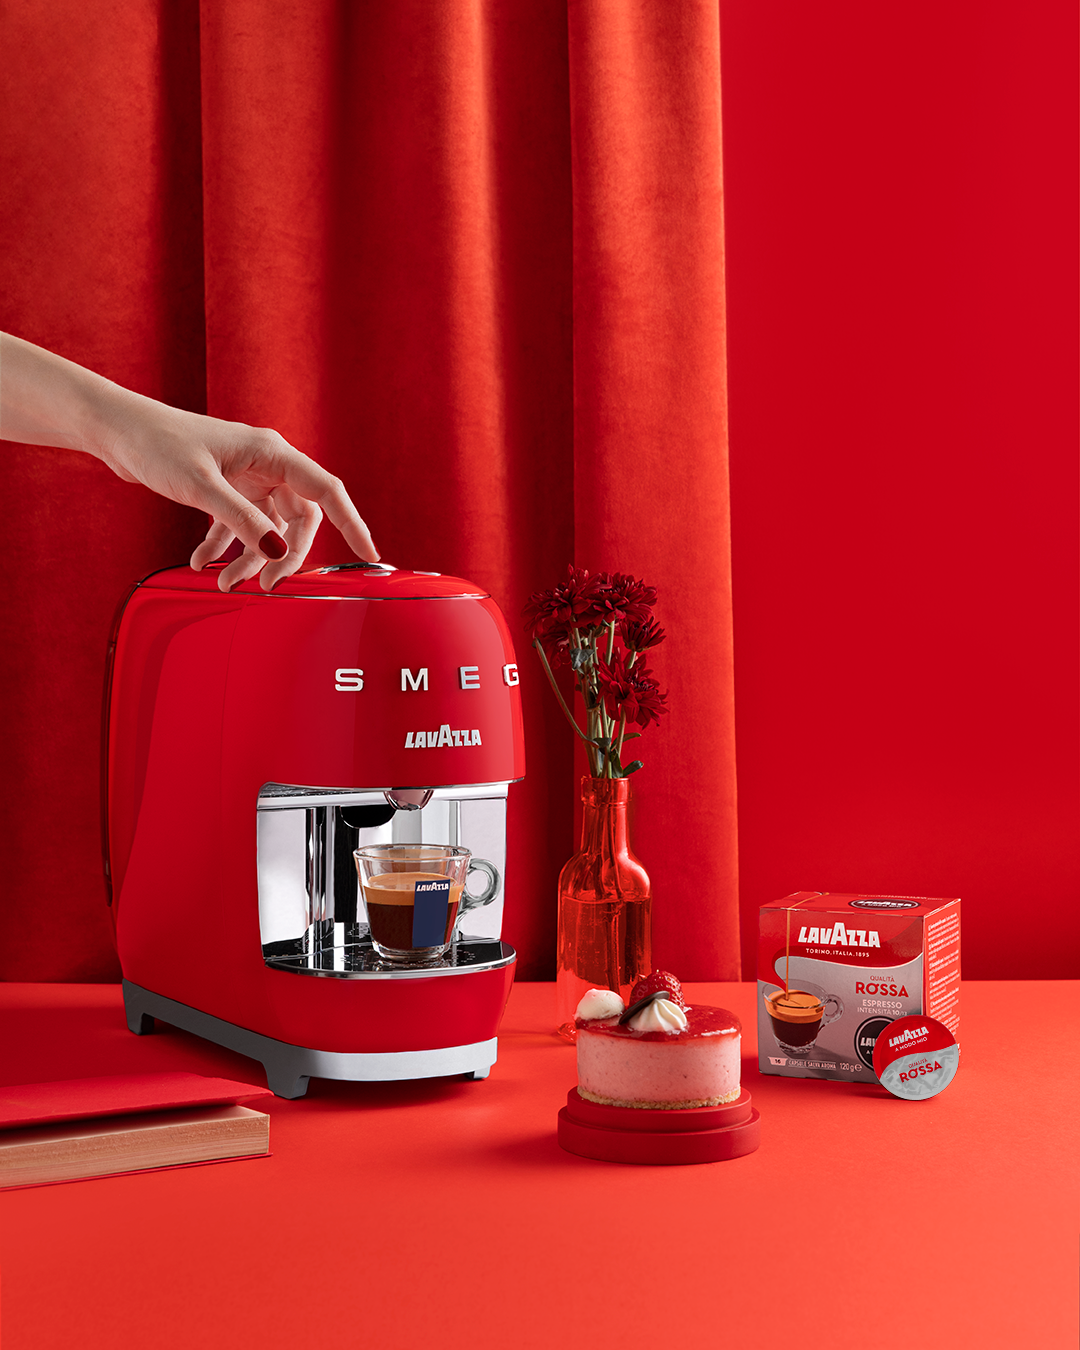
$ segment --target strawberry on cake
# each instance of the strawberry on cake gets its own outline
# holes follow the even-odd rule
[[[741,1023],[733,1013],[714,1007],[687,1008],[679,980],[667,972],[655,971],[633,987],[629,1008],[610,990],[589,990],[576,1010],[578,1095],[587,1101],[608,1106],[655,1110],[686,1110],[735,1102],[740,1096]]]

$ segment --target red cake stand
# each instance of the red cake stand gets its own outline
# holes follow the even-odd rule
[[[737,1100],[719,1106],[668,1110],[637,1109],[603,1105],[583,1099],[575,1088],[569,1092],[566,1106],[558,1114],[558,1142],[563,1149],[584,1157],[613,1162],[645,1164],[688,1164],[714,1162],[746,1155],[758,1149],[760,1138],[759,1112],[752,1107],[750,1094],[744,1088]]]

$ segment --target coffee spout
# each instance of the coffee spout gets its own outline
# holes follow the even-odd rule
[[[387,802],[397,810],[404,811],[412,811],[419,810],[426,806],[432,795],[432,788],[402,788],[400,789],[388,789],[384,793]]]

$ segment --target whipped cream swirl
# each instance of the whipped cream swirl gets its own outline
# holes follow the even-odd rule
[[[576,1017],[584,1021],[603,1020],[620,1017],[626,1007],[619,995],[610,990],[590,989],[581,999],[576,1010]]]
[[[685,1012],[673,1000],[658,997],[630,1019],[629,1025],[634,1031],[647,1032],[662,1031],[671,1035],[687,1030],[688,1022]]]

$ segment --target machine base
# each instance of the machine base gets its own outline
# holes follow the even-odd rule
[[[713,1162],[743,1156],[756,1150],[760,1141],[759,1113],[752,1107],[750,1095],[744,1088],[736,1101],[716,1107],[667,1110],[634,1109],[596,1104],[580,1097],[575,1087],[568,1095],[567,1104],[558,1114],[558,1142],[564,1150],[592,1159],[624,1163],[677,1165]]]
[[[462,1075],[478,1080],[487,1078],[497,1056],[497,1038],[470,1044],[428,1050],[379,1053],[345,1053],[310,1049],[269,1038],[140,987],[125,979],[122,986],[128,1028],[137,1036],[152,1033],[155,1018],[261,1062],[266,1072],[268,1088],[279,1097],[293,1099],[305,1096],[310,1077],[356,1081],[390,1081]]]

